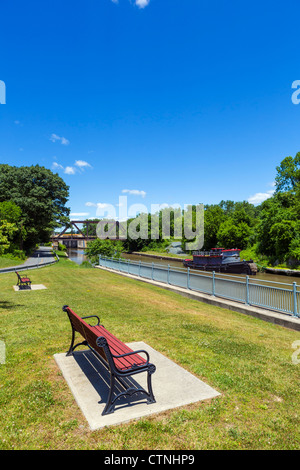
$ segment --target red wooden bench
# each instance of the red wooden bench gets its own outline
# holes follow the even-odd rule
[[[83,317],[78,316],[69,306],[66,305],[61,309],[68,314],[72,329],[72,335],[71,344],[67,356],[72,355],[75,348],[81,345],[87,345],[106,368],[110,371],[110,386],[108,398],[106,405],[102,414],[105,415],[114,412],[114,407],[117,400],[121,397],[126,395],[130,396],[138,392],[146,395],[148,404],[155,403],[152,387],[151,378],[156,369],[155,365],[149,362],[149,355],[147,351],[143,350],[133,351],[125,344],[118,339],[101,324],[98,316],[94,315]],[[141,387],[134,387],[126,385],[122,378],[137,374],[143,372],[147,372],[147,379],[148,391]],[[115,396],[113,395],[117,392],[115,388],[116,380],[122,385],[125,390]],[[84,341],[74,345],[76,332],[80,333]],[[97,324],[93,326],[89,324],[84,320],[89,318],[97,318]],[[141,357],[141,353],[145,354],[147,358]]]
[[[19,273],[16,271],[15,271],[17,275],[18,279],[18,283],[17,284],[19,287],[19,289],[31,289],[31,280],[27,277],[21,277]]]

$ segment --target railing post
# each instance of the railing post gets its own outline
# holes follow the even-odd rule
[[[187,288],[190,289],[190,269],[188,266],[187,271]]]
[[[129,275],[129,259],[127,262],[127,271]]]
[[[297,301],[297,283],[295,282],[293,282],[293,314],[294,316],[298,316]]]
[[[99,256],[99,264],[101,267],[101,253]]]
[[[151,278],[153,281],[153,274],[154,266],[154,262],[152,262],[152,267]]]
[[[212,274],[212,295],[215,296],[215,271],[213,271]]]
[[[246,303],[245,301],[246,305],[249,305],[249,277],[247,274],[246,279]]]
[[[141,260],[139,260],[139,261],[139,272],[138,270],[139,274],[139,278],[140,276],[141,262]]]
[[[167,283],[170,284],[170,266],[168,263],[168,268],[167,279]]]

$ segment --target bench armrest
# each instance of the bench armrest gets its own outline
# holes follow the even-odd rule
[[[112,357],[118,359],[118,358],[122,358],[128,356],[140,353],[144,353],[146,355],[147,359],[145,364],[144,365],[144,366],[149,364],[150,357],[149,356],[148,352],[144,350],[138,350],[134,351],[120,355],[113,355],[112,353]]]
[[[81,317],[82,319],[93,318],[97,318],[97,326],[101,325],[100,324],[100,320],[98,316],[94,315],[90,315],[90,316]]]

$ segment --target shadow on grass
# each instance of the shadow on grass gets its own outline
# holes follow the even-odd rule
[[[1,301],[0,299],[0,309],[11,309],[15,307],[22,307],[25,305],[21,304],[17,304],[12,302],[6,301]]]

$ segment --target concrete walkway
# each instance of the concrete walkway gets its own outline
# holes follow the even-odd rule
[[[6,273],[18,271],[22,271],[30,269],[34,269],[51,264],[57,261],[57,258],[53,256],[52,249],[51,247],[39,247],[33,254],[32,256],[27,259],[24,263],[19,265],[0,269],[0,273]]]
[[[155,285],[161,288],[172,291],[189,298],[207,303],[213,305],[231,310],[252,316],[273,323],[289,328],[300,331],[300,318],[266,309],[261,308],[244,304],[240,302],[237,302],[206,294],[160,282],[130,274],[125,273],[101,266],[96,265],[95,268],[101,269],[112,272],[112,273]]]

